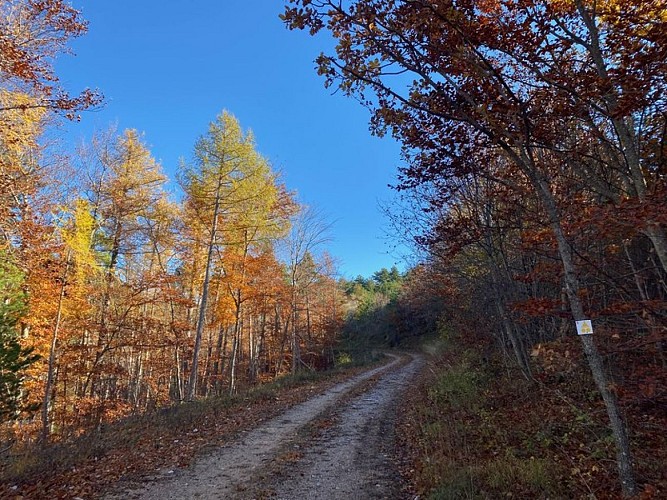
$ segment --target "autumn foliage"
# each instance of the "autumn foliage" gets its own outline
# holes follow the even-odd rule
[[[0,446],[7,454],[3,467],[12,463],[12,457],[30,453],[31,446],[48,446],[93,431],[114,420],[205,397],[228,394],[293,372],[331,367],[341,313],[333,263],[308,231],[290,232],[298,223],[298,214],[305,212],[266,159],[259,154],[250,131],[244,130],[233,115],[223,111],[193,147],[190,161],[182,163],[179,175],[182,198],[174,202],[166,176],[137,130],[99,132],[68,159],[48,149],[41,135],[58,116],[70,117],[101,102],[97,93],[87,90],[73,97],[61,86],[52,66],[54,57],[68,50],[68,40],[86,33],[86,21],[66,1],[0,1],[0,313]],[[288,240],[306,250],[293,261],[287,255]]]
[[[449,299],[466,327],[492,335],[500,349],[528,380],[539,376],[541,346],[564,343],[575,333],[573,320],[592,319],[595,334],[580,337],[581,347],[605,407],[617,446],[619,474],[623,492],[629,496],[637,492],[628,437],[621,411],[647,404],[647,393],[655,409],[665,405],[664,361],[667,255],[667,222],[665,172],[666,2],[555,0],[352,1],[348,2],[291,0],[282,17],[290,29],[329,30],[338,42],[334,50],[316,60],[326,83],[354,96],[371,109],[371,130],[380,135],[390,133],[402,143],[407,165],[401,169],[397,187],[412,215],[394,214],[426,253],[430,272],[450,283]],[[553,347],[555,365],[567,370],[567,359]]]
[[[298,270],[309,275],[309,282],[290,284],[286,268],[277,255],[277,245],[287,234],[291,217],[299,208],[265,163],[246,178],[237,175],[239,167],[255,169],[258,164],[240,157],[226,182],[227,192],[216,216],[217,231],[212,237],[213,212],[203,190],[180,205],[170,201],[164,188],[166,178],[135,130],[98,137],[80,154],[89,179],[71,205],[44,206],[59,215],[27,228],[22,220],[9,220],[18,231],[26,231],[19,244],[5,239],[5,254],[21,255],[25,270],[14,279],[23,281],[27,294],[20,318],[25,359],[34,361],[22,374],[23,407],[42,407],[41,432],[42,440],[63,439],[122,416],[144,412],[192,398],[224,394],[291,371],[294,341],[302,349],[298,369],[313,369],[329,366],[339,315],[334,289],[338,286],[329,267],[316,266],[316,253],[307,254],[311,268]],[[9,416],[15,427],[5,426],[5,433],[39,427],[37,420],[17,412]],[[239,128],[234,118],[226,113],[227,123]],[[205,280],[208,301],[202,300]]]
[[[282,19],[290,29],[330,30],[338,45],[316,60],[325,83],[355,97],[371,110],[371,131],[400,140],[405,160],[396,187],[407,209],[393,217],[427,257],[403,277],[393,270],[338,285],[333,260],[321,250],[327,227],[312,210],[300,205],[233,114],[222,112],[193,146],[177,175],[183,197],[174,202],[166,176],[138,130],[100,132],[71,159],[52,154],[40,137],[58,116],[70,118],[102,101],[91,89],[70,96],[53,70],[53,59],[88,28],[78,12],[61,0],[0,0],[0,448],[10,450],[63,441],[129,415],[147,413],[168,405],[225,394],[289,373],[331,366],[345,309],[355,311],[345,331],[349,338],[364,332],[393,345],[446,321],[468,335],[463,343],[484,355],[429,381],[422,391],[435,413],[421,416],[489,430],[493,407],[476,407],[459,415],[447,382],[475,394],[478,373],[489,373],[488,359],[501,360],[502,370],[521,380],[516,408],[529,407],[531,387],[539,387],[549,406],[542,421],[562,422],[553,413],[584,419],[594,413],[593,434],[611,432],[607,441],[576,434],[577,444],[618,463],[619,492],[664,494],[664,480],[637,446],[652,439],[649,429],[662,426],[667,395],[664,345],[667,328],[667,100],[667,4],[659,1],[519,0],[353,0],[288,0]],[[502,437],[514,451],[495,465],[517,470],[516,435],[528,436],[530,427]],[[608,469],[581,469],[579,452],[558,441],[579,462],[571,469],[600,481],[612,476]],[[574,320],[593,321],[594,334],[575,338]],[[539,476],[546,464],[535,460],[530,470]],[[513,398],[497,391],[498,407]],[[518,410],[503,406],[502,413],[513,419]],[[457,435],[435,432],[457,444]],[[485,475],[492,496],[499,492]]]

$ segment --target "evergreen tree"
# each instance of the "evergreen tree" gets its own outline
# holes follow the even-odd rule
[[[13,262],[6,252],[0,252],[0,422],[16,419],[21,411],[28,411],[36,409],[24,404],[24,396],[22,386],[25,370],[40,357],[32,353],[32,348],[25,348],[21,346],[18,324],[25,310],[26,297],[22,289],[23,275]]]

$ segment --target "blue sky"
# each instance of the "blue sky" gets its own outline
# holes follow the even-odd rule
[[[74,93],[84,87],[98,87],[106,96],[106,105],[99,111],[83,113],[81,123],[66,126],[67,141],[74,143],[89,137],[92,131],[117,123],[119,129],[133,128],[143,132],[145,141],[172,180],[181,157],[189,158],[196,138],[206,131],[207,125],[225,108],[254,132],[258,148],[282,174],[288,188],[296,191],[300,202],[319,208],[334,223],[328,251],[339,260],[342,276],[369,275],[382,267],[403,266],[386,237],[388,223],[377,206],[395,195],[386,185],[393,183],[400,161],[399,146],[389,138],[377,139],[368,132],[369,112],[353,100],[324,88],[323,79],[316,74],[313,61],[320,52],[329,51],[333,42],[326,36],[311,37],[305,32],[289,32],[277,17],[283,11],[283,2],[266,0],[199,0],[188,2],[173,0],[140,0],[90,1],[73,0],[73,4],[89,22],[89,33],[71,44],[75,55],[59,57],[56,67],[64,86]]]

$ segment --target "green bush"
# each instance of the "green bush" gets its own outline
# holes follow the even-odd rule
[[[479,389],[479,375],[466,363],[451,367],[447,369],[439,375],[428,390],[428,396],[430,400],[439,405],[445,404],[454,408],[468,408],[475,405],[478,401],[480,396]]]

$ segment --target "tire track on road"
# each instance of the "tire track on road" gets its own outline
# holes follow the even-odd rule
[[[158,477],[135,488],[126,487],[119,493],[110,494],[105,497],[109,500],[123,498],[159,500],[194,498],[206,499],[221,498],[232,498],[247,487],[244,483],[271,464],[279,450],[297,438],[299,430],[314,420],[325,411],[332,411],[337,402],[361,384],[376,376],[380,377],[379,386],[386,380],[391,385],[396,373],[408,374],[401,365],[404,358],[393,355],[388,355],[394,358],[391,362],[358,375],[329,389],[322,394],[295,406],[280,415],[248,432],[240,438],[196,460],[193,466],[187,469],[179,470],[167,476]],[[413,366],[415,362],[414,358],[407,366]]]
[[[392,459],[394,454],[394,427],[401,396],[422,366],[422,358],[414,355],[411,362],[382,376],[376,384],[337,410],[339,417],[337,424],[327,429],[307,449],[302,458],[279,477],[274,477],[263,489],[270,492],[271,498],[286,499],[304,498],[333,499],[395,499],[404,497],[400,476]]]

